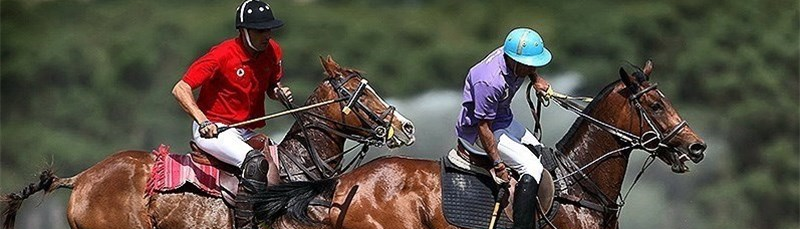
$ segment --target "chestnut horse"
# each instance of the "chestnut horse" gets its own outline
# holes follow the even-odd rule
[[[67,218],[71,227],[77,229],[96,228],[100,229],[121,228],[231,228],[232,224],[229,209],[222,199],[208,196],[191,189],[167,193],[157,193],[146,197],[145,188],[155,157],[147,151],[123,151],[112,155],[77,175],[69,178],[58,178],[49,171],[43,172],[38,183],[33,183],[20,193],[10,194],[5,197],[8,207],[5,212],[5,228],[13,228],[15,215],[23,200],[34,193],[41,190],[48,192],[64,187],[73,189],[67,208]],[[296,115],[297,120],[278,147],[283,166],[289,170],[289,180],[306,180],[314,177],[322,179],[340,172],[344,143],[348,138],[369,145],[387,145],[391,148],[413,144],[413,124],[381,99],[356,70],[342,68],[329,57],[321,60],[327,76],[305,103],[316,104],[324,101],[339,100],[339,102],[315,108]],[[293,155],[295,163],[283,161]],[[352,112],[343,112],[343,108],[349,105]],[[314,164],[315,160],[321,160],[324,165]],[[313,157],[309,152],[316,152],[317,158]],[[292,173],[293,169],[301,173]]]
[[[633,149],[644,149],[651,154],[653,161],[656,156],[672,167],[672,172],[681,173],[688,171],[685,162],[690,159],[697,164],[702,158],[706,146],[701,138],[689,128],[664,95],[648,80],[653,64],[648,60],[643,68],[630,75],[620,68],[621,79],[609,85],[592,101],[558,144],[562,153],[558,156],[574,166],[556,168],[558,190],[555,195],[562,198],[552,223],[558,228],[617,228],[619,208],[622,204],[620,192],[629,158]],[[442,206],[441,165],[437,161],[390,156],[377,159],[339,177],[320,181],[287,183],[276,186],[256,198],[257,217],[261,217],[270,222],[272,228],[347,228],[351,229],[374,228],[457,228],[445,219]],[[308,206],[309,199],[321,199],[332,203],[327,206]],[[579,200],[574,202],[562,201],[568,199]]]

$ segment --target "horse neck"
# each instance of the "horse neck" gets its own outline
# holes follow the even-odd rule
[[[292,155],[301,160],[301,162],[307,169],[316,165],[312,157],[312,153],[316,153],[323,160],[342,154],[345,141],[344,137],[331,133],[317,126],[324,125],[341,132],[338,125],[326,120],[310,115],[302,115],[300,120],[296,120],[278,147],[279,152]],[[315,91],[314,95],[307,100],[306,104],[313,104],[327,100],[318,96],[319,92]],[[325,116],[326,112],[326,106],[307,111]],[[309,180],[309,176],[303,175],[296,175],[292,177],[292,181]],[[328,163],[329,166],[333,167],[341,161],[341,157]],[[324,177],[319,169],[311,169],[310,172],[314,173],[319,177]],[[282,161],[282,165],[293,164],[289,161]],[[303,128],[306,130],[304,134]]]
[[[576,185],[567,191],[576,191],[576,195],[602,202],[598,197],[592,194],[594,187],[593,182],[610,201],[615,201],[619,196],[626,171],[631,150],[627,149],[619,152],[602,159],[584,170],[591,181],[581,181],[581,185]],[[575,134],[568,139],[562,150],[566,156],[580,167],[586,165],[608,153],[625,147],[626,145],[615,136],[587,120],[583,120],[577,127]],[[597,101],[598,105],[589,112],[590,116],[614,126],[620,126],[608,120],[620,121],[626,118],[617,117],[623,114],[629,114],[631,107],[624,105],[611,105],[615,104],[625,104],[625,101],[616,103],[603,101]],[[576,174],[573,178],[578,178],[581,174]]]

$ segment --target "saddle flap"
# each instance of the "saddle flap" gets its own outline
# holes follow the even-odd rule
[[[230,207],[235,207],[235,198],[238,192],[239,179],[232,174],[225,172],[221,172],[219,178],[219,185],[222,190],[222,196],[225,203]]]
[[[546,173],[542,173],[541,179],[537,196],[538,196],[539,200],[539,204],[543,212],[546,213],[552,207],[555,193],[554,183],[552,177],[550,173],[544,172]]]

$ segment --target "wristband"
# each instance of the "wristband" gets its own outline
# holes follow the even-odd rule
[[[493,167],[497,167],[499,164],[503,164],[505,163],[501,160],[495,160],[493,163]]]
[[[211,121],[207,120],[202,122],[199,124],[200,129],[203,129],[207,127],[208,126],[214,124]]]

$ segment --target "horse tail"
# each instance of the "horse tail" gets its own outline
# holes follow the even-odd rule
[[[329,199],[332,195],[338,182],[338,178],[331,178],[315,181],[304,181],[284,183],[274,186],[270,186],[266,192],[260,192],[253,197],[253,201],[256,218],[261,221],[271,224],[278,220],[281,216],[286,216],[295,221],[307,224],[319,223],[319,221],[313,219],[309,216],[307,208],[314,199],[319,196]]]
[[[18,193],[11,193],[0,198],[0,202],[6,203],[6,209],[2,212],[4,220],[3,228],[8,229],[14,228],[16,214],[24,200],[35,193],[44,190],[45,194],[62,187],[72,189],[74,186],[74,177],[68,178],[60,178],[54,175],[52,169],[46,169],[40,174],[38,183],[31,183],[21,191]]]

